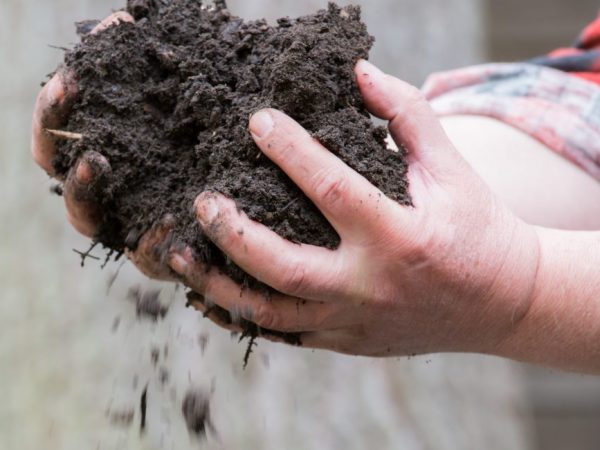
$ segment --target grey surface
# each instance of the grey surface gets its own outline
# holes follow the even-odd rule
[[[94,262],[82,270],[72,248],[86,249],[88,243],[67,225],[60,199],[47,194],[52,183],[32,163],[28,154],[30,113],[41,78],[55,67],[62,54],[46,44],[69,45],[75,40],[72,23],[77,20],[104,16],[121,2],[81,0],[1,0],[0,5],[0,243],[0,449],[134,449],[139,448],[318,449],[524,449],[532,447],[519,372],[511,364],[498,359],[473,356],[438,356],[408,360],[368,360],[300,350],[262,343],[246,372],[240,369],[244,348],[184,307],[182,295],[171,286],[162,286],[164,300],[174,303],[166,320],[159,325],[139,324],[125,292],[136,283],[149,290],[152,285],[127,265],[107,295],[107,280],[118,268],[114,264],[102,272]],[[481,11],[478,0],[380,1],[363,2],[367,21],[378,39],[373,60],[388,70],[418,84],[428,72],[482,60]],[[190,439],[179,414],[184,393],[191,386],[210,391],[213,386],[212,405],[216,433],[205,443]],[[268,1],[231,2],[231,10],[255,17],[261,9],[273,16],[300,14],[326,2]],[[170,367],[171,383],[162,388],[150,360],[151,347],[169,345],[169,356],[160,362]],[[149,384],[149,430],[140,436],[138,403],[141,390]],[[135,422],[130,428],[111,425],[111,415],[135,407]],[[199,334],[207,334],[211,340],[203,355],[197,342]],[[110,331],[117,316],[121,323],[115,332]]]
[[[546,53],[557,48],[572,45],[582,29],[596,17],[600,8],[600,3],[596,0],[578,0],[574,1],[560,0],[487,0],[486,17],[486,25],[489,35],[489,54],[492,59],[504,61],[523,60],[532,58]]]

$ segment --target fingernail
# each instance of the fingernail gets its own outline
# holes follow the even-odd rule
[[[184,257],[176,253],[171,255],[169,262],[169,264],[173,271],[182,276],[187,275],[188,263]]]
[[[378,68],[367,60],[361,59],[357,64],[357,70],[359,75],[366,76],[379,77],[385,74]]]
[[[84,185],[90,185],[93,179],[94,173],[90,165],[84,161],[80,161],[76,169],[76,173],[75,174],[77,183]]]
[[[250,130],[252,134],[259,138],[263,138],[269,135],[274,127],[274,123],[270,113],[264,110],[256,113],[251,117],[250,122]]]
[[[197,208],[198,214],[198,218],[202,225],[206,226],[212,224],[219,214],[219,206],[215,198],[211,195],[202,199],[198,203]]]
[[[61,102],[64,95],[64,88],[62,83],[59,77],[55,75],[48,83],[47,92],[47,98],[50,105],[54,105],[57,103]]]

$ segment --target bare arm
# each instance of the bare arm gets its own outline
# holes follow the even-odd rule
[[[540,261],[535,292],[529,312],[521,323],[497,350],[499,355],[533,363],[547,365],[569,370],[600,374],[600,232],[575,232],[537,228],[540,242]]]
[[[500,199],[518,216],[529,223],[545,227],[572,230],[600,230],[600,183],[582,170],[535,139],[515,128],[495,119],[479,116],[450,116],[441,119],[442,124],[451,141],[466,160]]]
[[[540,264],[537,284],[531,308],[525,320],[497,350],[498,354],[516,359],[578,371],[600,373],[600,232],[577,232],[556,230],[600,230],[600,183],[574,165],[534,139],[514,128],[493,119],[475,116],[455,116],[442,119],[442,123],[449,137],[461,154],[499,197],[520,217],[528,223],[545,227],[537,228],[540,245]]]

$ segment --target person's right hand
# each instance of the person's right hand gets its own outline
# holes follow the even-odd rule
[[[86,236],[92,238],[96,235],[98,223],[102,212],[94,201],[94,187],[111,169],[109,161],[98,152],[91,151],[83,155],[64,179],[54,171],[53,160],[56,154],[56,134],[49,130],[59,130],[67,123],[69,114],[78,94],[78,87],[75,75],[61,67],[43,88],[38,95],[33,115],[31,151],[35,162],[52,177],[64,182],[64,196],[68,219],[77,231]],[[142,272],[154,279],[172,280],[171,272],[157,249],[162,248],[164,241],[174,224],[172,218],[167,217],[143,236],[142,236],[135,251],[130,251],[126,254]],[[96,34],[110,27],[123,22],[134,22],[133,16],[123,11],[119,11],[111,15],[98,24],[90,33]]]

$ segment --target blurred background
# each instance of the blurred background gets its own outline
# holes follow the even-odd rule
[[[84,269],[73,249],[86,250],[89,244],[66,224],[61,199],[48,193],[52,184],[29,158],[29,131],[32,108],[40,84],[62,59],[62,51],[54,47],[72,47],[76,41],[73,22],[102,17],[123,6],[124,0],[1,0],[0,7],[0,327],[0,449],[199,449],[366,449],[597,449],[600,444],[600,383],[597,378],[563,374],[487,357],[467,355],[428,356],[410,359],[371,360],[289,348],[261,342],[245,371],[241,369],[245,346],[184,308],[183,290],[147,281],[128,265],[111,264],[102,271],[98,262],[89,260]],[[502,0],[362,0],[364,18],[377,41],[372,58],[377,65],[413,83],[421,85],[428,73],[481,62],[526,59],[572,42],[581,28],[595,17],[599,4],[591,0]],[[325,6],[325,0],[229,0],[230,10],[246,18],[297,16]],[[183,399],[190,389],[209,397],[212,425],[205,440],[189,435],[181,413]],[[165,319],[156,323],[137,319],[135,305],[127,296],[132,285],[147,293],[159,288],[161,301],[170,307]],[[146,430],[140,430],[140,397],[147,391]]]

